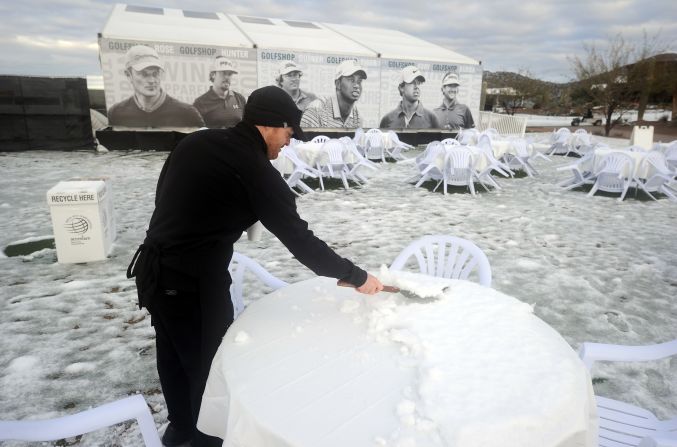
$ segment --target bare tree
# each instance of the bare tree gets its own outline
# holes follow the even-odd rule
[[[569,58],[572,68],[579,83],[579,97],[587,97],[590,106],[599,106],[603,108],[606,121],[605,126],[605,135],[609,135],[611,128],[622,119],[624,113],[635,108],[635,104],[643,97],[648,98],[648,94],[651,90],[652,66],[650,62],[643,63],[664,49],[659,42],[658,36],[649,39],[644,33],[643,44],[637,47],[624,39],[623,35],[619,33],[615,37],[609,38],[606,47],[600,48],[595,44],[584,44],[585,55],[581,57],[575,56]]]

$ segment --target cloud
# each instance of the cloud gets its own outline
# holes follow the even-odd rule
[[[483,62],[485,68],[515,71],[522,68],[546,80],[567,81],[572,75],[566,56],[583,54],[583,42],[596,42],[601,46],[612,36],[620,32],[629,40],[641,42],[644,29],[651,36],[659,33],[664,41],[669,43],[677,41],[677,7],[674,0],[595,0],[571,0],[564,2],[557,0],[496,0],[429,2],[414,3],[403,0],[373,0],[368,6],[357,0],[329,0],[322,2],[307,0],[252,0],[226,4],[217,0],[146,0],[138,3],[149,6],[334,23],[400,30]],[[114,3],[109,0],[26,0],[0,5],[3,22],[0,37],[10,47],[0,50],[0,73],[15,73],[18,65],[31,74],[42,74],[50,69],[53,75],[70,75],[75,71],[98,75],[100,69],[96,52],[96,34],[102,30]],[[78,53],[79,67],[67,66],[50,57],[46,58],[40,49],[71,57]]]

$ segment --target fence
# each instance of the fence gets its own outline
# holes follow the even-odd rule
[[[489,128],[494,128],[502,135],[522,137],[524,136],[527,123],[527,119],[524,117],[499,114],[488,112],[480,112],[479,122],[477,126],[478,130],[483,131]]]

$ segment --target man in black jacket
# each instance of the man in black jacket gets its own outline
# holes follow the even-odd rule
[[[204,435],[195,429],[202,396],[213,357],[234,315],[229,293],[231,281],[227,268],[233,253],[233,246],[244,230],[258,220],[282,242],[298,260],[317,274],[347,281],[362,293],[373,294],[384,288],[379,280],[338,255],[308,229],[308,225],[297,213],[294,195],[269,160],[275,159],[284,145],[288,144],[291,137],[303,138],[299,123],[302,114],[288,94],[275,85],[253,91],[246,105],[242,122],[230,129],[212,129],[195,132],[184,138],[169,156],[161,172],[156,191],[156,208],[151,218],[147,236],[128,268],[128,277],[136,276],[140,306],[148,307],[156,334],[157,365],[170,423],[163,437],[165,446],[180,445],[192,439],[192,447],[221,445],[219,439]]]

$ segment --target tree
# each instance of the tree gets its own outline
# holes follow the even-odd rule
[[[635,108],[635,104],[642,98],[647,98],[650,91],[653,77],[653,64],[649,62],[644,62],[657,54],[663,49],[657,37],[649,38],[644,34],[643,44],[638,47],[626,41],[620,33],[609,39],[605,48],[598,48],[594,43],[590,44],[584,43],[585,56],[574,56],[569,58],[572,68],[579,83],[576,97],[588,99],[587,107],[599,106],[603,108],[605,119],[605,135],[609,135],[611,128],[622,119],[624,113]]]

